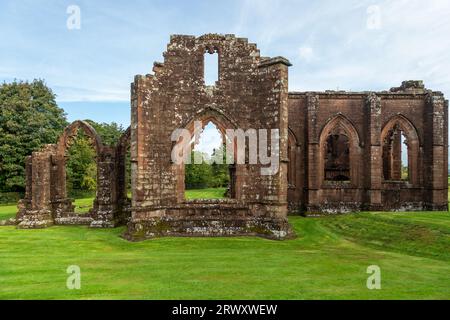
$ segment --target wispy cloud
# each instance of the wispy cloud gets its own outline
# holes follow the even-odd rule
[[[428,1],[426,5],[421,0],[375,1],[347,1],[338,5],[333,1],[265,1],[247,0],[242,3],[240,19],[236,29],[254,35],[260,47],[271,55],[285,55],[295,64],[290,73],[290,82],[291,90],[316,90],[335,89],[372,90],[387,89],[407,79],[423,79],[429,87],[450,93],[450,59],[447,58],[450,47],[448,36],[450,32],[450,2],[436,0]],[[367,28],[374,10],[368,8],[378,8],[380,28]],[[279,10],[281,5],[286,10]]]
[[[52,88],[57,94],[57,100],[60,102],[82,102],[80,101],[89,102],[126,102],[130,101],[130,90],[119,89],[108,91],[104,91],[91,89],[72,87],[66,87],[56,86]]]

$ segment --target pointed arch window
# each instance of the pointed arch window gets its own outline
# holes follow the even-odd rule
[[[381,137],[382,147],[382,164],[383,168],[382,173],[384,181],[395,181],[400,182],[402,181],[414,184],[418,183],[418,171],[417,166],[419,159],[419,141],[417,132],[413,125],[405,118],[399,115],[393,118],[387,123],[382,131]]]
[[[342,115],[338,115],[329,121],[322,131],[320,138],[320,176],[325,184],[346,184],[351,183],[356,185],[360,182],[359,177],[359,162],[361,151],[359,136],[354,126],[347,118]]]

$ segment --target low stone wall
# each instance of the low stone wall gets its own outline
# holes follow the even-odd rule
[[[281,240],[294,238],[295,236],[286,219],[243,218],[232,217],[224,218],[223,216],[217,217],[211,216],[209,217],[171,218],[167,217],[150,219],[139,221],[132,221],[128,224],[128,228],[123,237],[130,241],[142,241],[147,239],[172,236],[181,237],[216,237],[239,236],[257,236],[275,240]]]
[[[179,205],[168,207],[151,207],[134,212],[123,237],[128,240],[133,241],[140,241],[153,238],[170,236],[193,237],[215,237],[238,236],[258,236],[270,239],[279,240],[294,238],[295,236],[286,218],[278,218],[264,215],[256,216],[251,208],[239,202],[231,200],[191,201]]]
[[[55,219],[55,224],[58,225],[86,225],[90,226],[91,224],[94,220],[92,217],[79,215],[80,216],[74,215],[72,216],[64,217]]]
[[[50,210],[29,210],[25,212],[21,212],[19,208],[19,212],[17,216],[18,228],[21,229],[40,229],[49,227],[54,225],[54,221],[52,217],[52,214]]]
[[[312,205],[307,206],[306,215],[309,216],[334,215],[339,214],[352,213],[359,212],[363,210],[362,203],[356,202],[326,202],[320,205],[316,205],[312,206]]]
[[[13,226],[17,225],[17,220],[15,218],[11,218],[11,219],[4,220],[0,220],[0,226]]]

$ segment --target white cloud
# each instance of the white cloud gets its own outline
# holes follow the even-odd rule
[[[312,48],[308,46],[304,46],[299,49],[299,54],[303,61],[310,62],[314,57],[314,53],[313,48]]]

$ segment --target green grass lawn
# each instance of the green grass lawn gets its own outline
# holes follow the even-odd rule
[[[93,205],[93,198],[86,198],[84,199],[76,199],[74,202],[75,208],[75,212],[78,213],[82,214],[83,213],[87,213]],[[5,205],[1,206],[0,204],[0,220],[6,220],[15,217],[17,212],[17,206],[15,205]]]
[[[89,210],[93,207],[93,203],[94,199],[92,198],[84,198],[82,199],[77,199],[74,201],[75,209],[75,213],[77,213],[81,214],[89,212]]]
[[[365,213],[330,217],[312,218],[291,217],[290,221],[298,235],[298,239],[287,241],[273,241],[257,238],[167,238],[131,243],[119,238],[124,229],[90,229],[86,227],[54,227],[42,230],[18,230],[13,227],[0,227],[0,299],[450,299],[450,214],[446,212],[432,213]],[[66,285],[66,268],[72,264],[81,267],[81,290],[67,290]],[[373,291],[366,289],[367,269],[371,265],[381,266],[382,289]],[[1,207],[0,216],[14,215],[14,207]]]
[[[225,194],[227,190],[226,188],[209,188],[209,189],[187,190],[186,189],[185,195],[186,199],[190,200],[199,199],[220,199],[225,198]]]
[[[17,212],[17,206],[15,205],[0,205],[0,220],[6,220],[15,217],[15,216]]]

